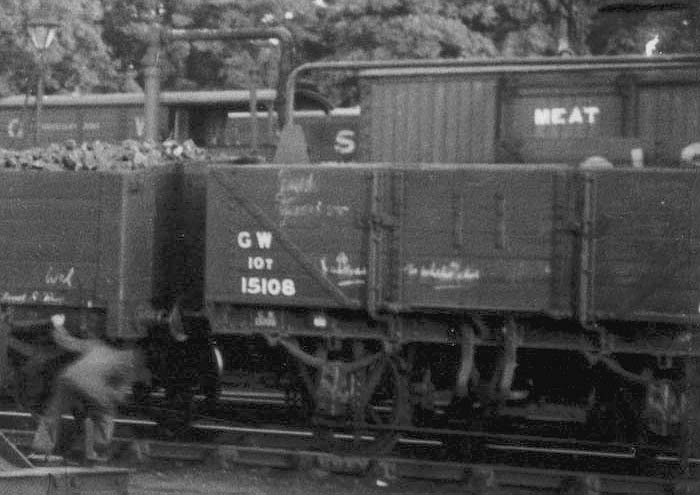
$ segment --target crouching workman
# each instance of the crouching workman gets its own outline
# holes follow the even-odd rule
[[[32,445],[34,453],[47,456],[52,453],[59,439],[61,418],[62,413],[73,413],[77,424],[83,423],[84,437],[84,455],[87,462],[104,460],[103,454],[111,442],[114,426],[113,422],[117,406],[125,400],[135,376],[135,356],[133,351],[124,351],[115,349],[96,338],[79,339],[73,336],[65,329],[65,315],[54,315],[51,319],[53,326],[52,337],[58,346],[78,356],[61,371],[56,379],[53,392],[44,413],[40,416]]]

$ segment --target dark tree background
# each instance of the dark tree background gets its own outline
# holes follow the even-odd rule
[[[45,54],[48,66],[47,93],[134,91],[142,81],[141,64],[149,31],[155,23],[174,28],[237,28],[284,26],[294,34],[295,45],[294,65],[313,60],[376,59],[454,57],[555,56],[563,53],[585,55],[644,53],[644,45],[657,34],[659,53],[686,53],[695,50],[691,11],[682,10],[598,10],[606,2],[595,0],[151,0],[43,0],[0,0],[0,95],[21,94],[34,90],[39,59],[26,34],[26,24],[40,7],[51,11],[60,23],[57,40]],[[230,43],[218,42],[171,43],[160,56],[164,89],[248,88],[251,84],[273,85],[279,52],[274,44],[258,41]]]

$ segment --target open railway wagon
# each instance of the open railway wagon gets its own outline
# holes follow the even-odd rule
[[[700,142],[700,59],[693,57],[456,62],[394,67],[360,64],[361,120],[357,163],[286,164],[282,148],[276,165],[210,166],[207,177],[205,301],[208,321],[225,355],[237,354],[226,339],[244,335],[263,336],[275,354],[282,349],[290,359],[276,365],[281,382],[292,383],[315,424],[352,433],[351,449],[384,448],[396,439],[396,431],[417,435],[420,427],[622,443],[678,455],[679,445],[697,451],[695,419],[698,413],[698,361],[700,172],[691,164]]]
[[[3,385],[14,394],[20,404],[36,412],[41,411],[57,369],[73,357],[56,348],[50,337],[50,316],[59,313],[66,314],[68,329],[76,336],[102,338],[116,345],[147,349],[152,337],[163,342],[157,345],[164,354],[173,335],[168,334],[168,310],[172,308],[180,291],[182,259],[181,185],[179,163],[152,163],[152,168],[113,170],[107,165],[104,170],[1,170],[0,207],[4,213],[0,226],[2,245],[0,304],[2,308]]]

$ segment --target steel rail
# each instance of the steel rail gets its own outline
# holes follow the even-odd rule
[[[422,479],[462,483],[473,493],[481,495],[518,493],[523,494],[564,493],[580,495],[593,495],[624,494],[647,495],[664,493],[685,494],[698,493],[700,482],[691,478],[642,476],[628,473],[602,472],[586,469],[588,459],[580,461],[581,468],[553,469],[486,462],[437,461],[425,458],[410,458],[394,454],[386,456],[347,456],[301,448],[298,444],[283,446],[257,446],[203,442],[184,442],[118,437],[116,441],[124,452],[129,451],[141,461],[152,459],[208,462],[214,460],[220,465],[234,464],[292,469],[317,467],[336,474],[378,475],[378,479],[392,480],[399,478]],[[6,431],[6,435],[23,446],[31,441],[31,431]],[[541,453],[552,453],[543,449]]]

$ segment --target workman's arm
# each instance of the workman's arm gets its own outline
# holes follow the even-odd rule
[[[65,315],[61,314],[56,314],[51,317],[51,321],[53,325],[53,330],[52,335],[55,342],[58,346],[68,351],[83,354],[92,348],[93,344],[90,340],[77,338],[70,334],[65,327]]]

